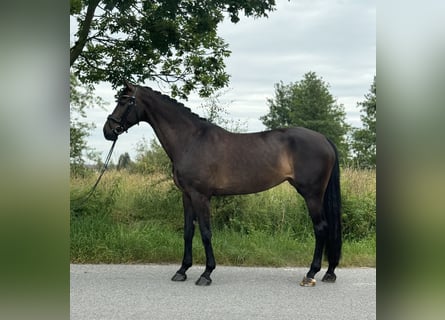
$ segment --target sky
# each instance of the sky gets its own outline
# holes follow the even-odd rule
[[[286,84],[302,80],[304,74],[312,70],[329,85],[329,90],[339,104],[343,104],[346,112],[346,122],[355,127],[361,127],[360,110],[357,105],[369,91],[376,71],[376,10],[374,1],[362,0],[277,0],[276,10],[268,14],[269,18],[243,18],[235,25],[228,18],[218,27],[218,33],[229,45],[231,56],[226,59],[226,70],[231,77],[228,88],[222,90],[221,103],[227,107],[228,117],[246,124],[248,132],[262,131],[266,129],[259,118],[268,113],[267,99],[274,98],[274,85],[281,81]],[[104,109],[97,107],[88,109],[85,121],[96,125],[87,139],[87,144],[98,152],[103,161],[112,143],[103,137],[102,128],[108,115],[115,107],[115,92],[109,84],[102,83],[96,86],[96,94],[109,103]],[[155,135],[148,123],[141,123],[119,137],[111,160],[116,163],[121,154],[128,152],[134,161],[137,153],[136,146],[144,139],[149,142]],[[204,111],[200,106],[205,101],[193,93],[187,101],[181,101],[194,112],[203,115]],[[155,83],[147,82],[143,84],[168,95],[168,87],[161,87]],[[72,28],[71,35],[75,32]]]

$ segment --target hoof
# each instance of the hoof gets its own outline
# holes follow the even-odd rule
[[[185,281],[187,278],[186,274],[177,273],[170,279],[173,281]]]
[[[334,283],[336,280],[336,275],[333,273],[326,273],[322,279],[323,282]]]
[[[207,278],[203,276],[201,276],[195,283],[196,285],[201,286],[209,286],[212,282],[213,281],[209,278]]]
[[[316,280],[312,278],[307,278],[306,275],[300,283],[301,286],[308,287],[312,287],[316,285]]]

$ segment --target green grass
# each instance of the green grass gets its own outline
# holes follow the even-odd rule
[[[124,172],[108,171],[93,197],[84,206],[76,207],[76,202],[72,202],[71,219],[71,263],[180,263],[183,255],[182,216],[182,203],[180,194],[173,185],[171,180],[159,175],[146,176]],[[260,266],[309,266],[312,258],[314,243],[311,224],[304,202],[288,184],[284,184],[260,194],[212,199],[213,246],[217,263],[223,265]],[[375,171],[356,171],[347,169],[342,171],[344,245],[341,266],[348,266],[375,267]],[[84,178],[71,178],[71,198],[81,197],[94,182],[95,175]],[[194,263],[203,265],[205,258],[198,229],[194,239]]]
[[[182,233],[174,230],[159,223],[134,223],[130,225],[119,223],[114,223],[105,219],[82,218],[71,220],[71,262],[77,263],[181,263],[183,248]],[[213,245],[217,262],[222,265],[255,266],[306,266],[310,264],[313,252],[314,240],[312,236],[305,239],[297,239],[291,234],[284,232],[273,236],[263,231],[254,231],[248,234],[227,229],[213,231]],[[343,247],[343,255],[340,266],[354,266],[371,267],[375,266],[375,238],[370,238],[357,241],[346,241]],[[194,262],[202,265],[205,260],[204,252],[198,232],[194,239]]]

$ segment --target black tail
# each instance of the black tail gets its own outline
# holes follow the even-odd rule
[[[341,209],[340,171],[339,168],[338,152],[334,144],[330,141],[329,141],[334,149],[336,158],[334,166],[332,170],[330,179],[325,192],[324,199],[324,209],[325,215],[328,225],[328,240],[326,243],[326,251],[328,258],[329,264],[335,268],[340,260],[342,244]]]

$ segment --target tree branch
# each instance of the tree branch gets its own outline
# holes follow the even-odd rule
[[[106,72],[108,70],[99,67],[95,65],[92,64],[88,58],[87,58],[83,55],[81,56],[85,59],[82,60],[92,69],[98,70],[102,72]]]
[[[70,50],[70,66],[72,66],[82,52],[87,40],[89,32],[94,15],[95,10],[101,0],[89,0],[87,10],[84,21],[80,24],[79,29],[79,37],[75,44]]]

